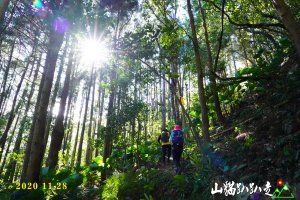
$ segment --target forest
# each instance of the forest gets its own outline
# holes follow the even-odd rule
[[[300,0],[0,0],[0,200],[101,200],[199,200],[237,200],[300,199]],[[177,151],[180,143],[181,152]]]

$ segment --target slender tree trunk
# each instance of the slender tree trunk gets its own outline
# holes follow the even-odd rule
[[[10,115],[5,131],[9,131],[10,128],[14,120],[16,114],[19,113],[19,109],[23,106],[24,100],[27,95],[29,83],[27,81],[25,88],[22,93],[20,100],[19,100],[17,105],[15,106],[16,101],[15,101],[20,89],[26,73],[30,63],[32,62],[30,61],[28,61],[28,62],[21,77],[20,83],[19,84],[17,88],[16,95],[13,102],[12,109],[10,113]],[[29,77],[31,77],[34,67],[35,58],[34,58],[31,70],[29,74]],[[4,167],[4,166],[6,159],[6,154],[3,162],[4,162],[2,166]],[[13,131],[13,135],[15,133],[16,125],[17,125],[16,123]],[[2,169],[1,167],[0,174],[2,174],[3,167]],[[6,133],[6,138],[8,133],[4,132],[5,135]],[[19,118],[19,114],[17,120],[18,123]],[[10,147],[11,144],[7,145]],[[33,51],[34,53],[34,50]]]
[[[77,129],[75,139],[75,141],[72,153],[71,160],[71,165],[73,168],[75,161],[76,151],[77,149],[78,141],[80,126],[80,121],[82,113],[84,102],[84,94],[83,92],[82,99],[80,109],[79,115],[79,119],[77,125]]]
[[[198,0],[201,14],[203,25],[205,36],[205,40],[208,53],[208,62],[210,74],[209,77],[211,84],[211,89],[214,103],[215,109],[217,116],[219,122],[224,125],[225,123],[221,108],[218,94],[216,81],[214,69],[213,65],[213,61],[211,48],[209,40],[205,13],[201,3],[201,0]]]
[[[172,116],[175,123],[177,123],[176,111],[175,100],[175,95],[173,91],[175,91],[174,89],[174,85],[172,80],[172,84],[169,85],[170,97],[170,102],[172,110],[171,115]]]
[[[162,128],[165,129],[166,127],[166,91],[165,76],[165,72],[163,72],[163,78],[161,79],[162,87],[161,103],[162,120]]]
[[[100,90],[102,91],[101,94],[101,102],[98,104],[100,105],[99,110],[99,120],[98,125],[97,136],[98,144],[100,140],[100,136],[102,125],[103,110],[104,106],[105,92],[106,91],[104,87]],[[96,156],[100,155],[99,154],[99,148],[97,145],[96,152]],[[100,101],[100,96],[99,99]]]
[[[136,123],[136,119],[134,116],[131,122],[131,145],[133,146],[135,143],[135,137],[136,133],[135,129]],[[134,99],[133,99],[136,104],[137,100],[137,79],[135,74],[134,81],[134,92],[133,90]],[[126,91],[124,91],[124,96],[126,96]]]
[[[21,103],[18,103],[18,105],[16,105],[18,97],[18,95],[22,86],[24,79],[25,76],[27,72],[27,70],[31,62],[32,61],[28,61],[26,66],[24,70],[19,83],[18,83],[14,98],[12,103],[12,107],[9,115],[8,122],[7,122],[5,130],[3,134],[0,139],[0,161],[2,156],[2,152],[4,148],[4,147],[8,134],[10,128],[13,122],[15,115],[18,111],[21,105]],[[22,102],[22,99],[21,100]]]
[[[192,30],[193,44],[195,56],[196,66],[197,70],[198,86],[198,91],[201,109],[202,123],[202,132],[204,140],[209,141],[209,125],[208,112],[206,102],[206,98],[204,89],[203,78],[204,78],[203,71],[201,64],[201,57],[198,42],[196,30],[193,13],[192,14],[192,9],[191,5],[190,0],[187,0],[187,4],[188,12],[190,20],[190,25]]]
[[[8,143],[4,156],[1,167],[0,171],[0,175],[2,175],[3,170],[6,163],[7,156],[11,145],[12,141],[14,137],[17,125],[19,121],[20,114],[18,114],[13,130],[11,131],[11,135],[9,139]],[[8,168],[7,170],[9,170]]]
[[[50,132],[52,119],[53,117],[53,109],[55,105],[58,93],[60,87],[60,83],[63,70],[65,62],[65,59],[68,47],[68,37],[66,40],[66,44],[61,58],[61,62],[58,71],[56,81],[54,87],[53,93],[51,98],[50,107],[49,105],[50,109],[47,118],[45,133],[44,144],[45,144],[44,149],[44,153],[45,151],[47,146],[49,134]]]
[[[13,42],[13,43],[10,53],[6,68],[5,69],[3,80],[1,84],[2,88],[1,86],[0,104],[0,110],[1,110],[3,106],[3,102],[6,95],[7,95],[6,92],[6,87],[9,71],[11,64],[13,54],[15,46],[16,41],[16,37]]]
[[[7,108],[10,98],[13,93],[12,92],[13,90],[12,89],[15,84],[17,74],[16,72],[16,68],[17,64],[14,64],[13,66],[13,70],[12,74],[13,74],[10,80],[9,81],[9,85],[5,92],[5,93],[2,105],[3,105],[0,112],[0,116],[1,116],[5,113],[7,113]]]
[[[70,111],[70,109],[72,110],[72,106],[73,106],[72,102],[74,98],[77,99],[77,97],[78,93],[75,94],[76,87],[75,78],[75,74],[76,70],[74,70],[76,69],[72,70],[72,74],[70,82],[70,89],[67,105],[67,109],[66,111],[67,115],[64,120],[64,124],[67,125],[69,120],[70,123],[70,119],[69,114],[73,111]],[[77,65],[76,64],[76,60],[74,58],[74,62],[73,66]]]
[[[284,0],[272,0],[272,2],[278,14],[281,18],[284,25],[287,29],[290,35],[292,42],[293,40],[296,47],[298,55],[298,61],[300,61],[300,24],[293,15],[289,7],[285,2]]]
[[[68,142],[70,144],[72,137],[73,123],[74,109],[74,105],[72,102],[74,98],[76,100],[73,102],[76,102],[78,94],[79,93],[75,93],[75,87],[76,89],[75,82],[75,71],[77,70],[73,70],[72,75],[72,77],[70,81],[70,89],[67,106],[66,115],[65,120],[64,118],[64,123],[67,128],[67,134],[64,139],[63,142],[63,155],[65,155],[65,150],[67,149],[67,152],[65,158],[68,158],[69,156],[69,152],[70,148],[67,148]],[[72,65],[75,66],[75,64]]]
[[[29,132],[26,147],[22,169],[22,173],[21,180],[20,182],[24,182],[26,178],[26,174],[30,157],[31,145],[33,137],[33,131],[35,126],[34,126],[36,122],[38,109],[36,108],[38,108],[41,97],[42,92],[39,92],[37,98],[37,100],[35,104],[35,108],[33,117],[30,131]],[[39,91],[43,90],[42,89],[43,84],[45,79],[45,73],[43,73],[39,86]],[[41,63],[42,53],[41,53],[38,65],[39,65],[40,68]]]
[[[104,138],[104,145],[103,158],[103,162],[106,163],[106,159],[110,156],[112,149],[112,143],[114,128],[114,109],[114,103],[116,88],[114,84],[114,80],[116,79],[116,74],[115,69],[112,69],[112,71],[110,77],[111,86],[110,87],[110,93],[108,105],[107,117],[106,132]],[[106,179],[106,172],[102,172],[104,173],[101,173],[101,179],[104,180]]]
[[[36,81],[38,76],[39,69],[41,64],[41,60],[42,54],[41,54],[38,60],[37,66],[35,70],[33,79],[30,89],[31,87],[28,97],[27,102],[25,106],[24,116],[22,117],[16,140],[15,143],[13,151],[15,153],[19,153],[23,134],[25,130],[27,122],[26,122],[28,118],[26,115],[26,112],[27,114],[29,110],[31,105],[31,100],[33,96],[33,94],[35,90]],[[9,179],[10,176],[12,180],[15,171],[17,162],[15,161],[17,160],[11,160],[7,171],[5,177],[7,177],[6,180]]]
[[[27,144],[31,146],[30,151],[30,156],[26,173],[26,180],[30,182],[39,182],[40,169],[42,164],[44,149],[44,142],[46,123],[47,109],[48,107],[50,94],[52,86],[56,63],[58,57],[58,53],[60,49],[63,42],[64,34],[59,33],[54,30],[51,30],[50,33],[48,46],[44,72],[43,71],[44,81],[42,84],[42,89],[38,92],[41,93],[39,104],[37,108],[37,116],[36,121],[34,124],[32,139],[32,142]]]
[[[66,71],[66,75],[63,88],[62,90],[60,104],[59,108],[59,112],[56,119],[51,138],[49,153],[46,165],[50,168],[55,168],[58,162],[58,154],[61,148],[62,142],[64,135],[64,126],[63,122],[64,120],[64,116],[67,98],[69,93],[69,86],[71,74],[73,63],[73,52],[71,52],[69,56],[68,66],[67,67]]]
[[[88,83],[87,89],[88,89],[86,97],[85,108],[83,122],[82,127],[80,140],[78,149],[76,165],[79,166],[81,165],[82,150],[84,137],[86,122],[88,109],[89,99],[90,99],[91,87],[93,79],[93,73],[94,69],[92,69],[91,72],[89,79],[90,77],[90,79]]]
[[[68,162],[69,162],[70,156],[71,143],[72,139],[72,135],[74,127],[73,123],[69,123],[68,126],[68,134],[66,138],[65,139],[66,142],[64,144],[65,146],[63,148],[63,153],[64,157],[67,161]],[[74,112],[73,111],[72,116],[74,116]],[[73,122],[73,117],[69,120],[72,120]],[[64,153],[64,150],[66,150],[66,153]]]
[[[91,102],[90,115],[88,131],[88,140],[87,144],[86,157],[85,162],[87,166],[91,161],[92,159],[92,132],[93,116],[94,106],[95,90],[96,77],[94,74],[91,78],[93,82],[92,87],[93,85],[92,96]]]
[[[64,118],[64,119],[69,118],[69,120],[68,121],[64,120],[64,125],[66,133],[67,134],[64,134],[63,142],[62,143],[62,153],[64,156],[64,158],[68,159],[68,150],[69,150],[68,146],[71,136],[71,134],[73,129],[73,125],[72,121],[73,121],[73,105],[70,110],[70,111],[72,114],[68,113],[66,110],[66,114]],[[65,151],[67,150],[67,152],[65,155]],[[73,91],[68,92],[70,93]],[[71,117],[70,115],[71,115],[72,115]]]

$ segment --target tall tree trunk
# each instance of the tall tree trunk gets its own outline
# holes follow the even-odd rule
[[[278,14],[281,18],[284,25],[287,29],[290,35],[292,42],[293,40],[296,47],[298,55],[298,61],[300,61],[300,24],[293,15],[290,9],[284,0],[272,0],[272,2]]]
[[[27,63],[27,64],[21,77],[21,79],[19,85],[17,86],[17,90],[15,94],[15,98],[14,98],[12,107],[7,125],[4,133],[5,134],[7,138],[8,132],[13,122],[16,114],[18,113],[19,113],[19,109],[23,106],[24,100],[27,95],[28,90],[29,82],[27,82],[25,88],[24,88],[20,99],[19,100],[17,105],[15,105],[18,94],[22,85],[22,83],[24,80],[25,75],[27,72],[27,70],[31,62],[30,59]],[[30,78],[33,72],[34,68],[35,57],[34,57],[31,70],[29,74],[29,78]],[[4,167],[4,166],[6,159],[7,154],[6,154],[3,162],[4,162],[2,166]],[[13,131],[13,135],[15,133],[16,125],[17,125],[16,123]],[[2,169],[1,167],[0,174],[2,174],[3,167]],[[19,119],[19,114],[18,115],[18,117],[17,122]],[[32,53],[33,54],[34,52],[34,48]],[[11,144],[7,145],[10,147]],[[10,143],[12,142],[10,141],[9,141]],[[0,157],[1,159],[1,154]]]
[[[13,74],[10,80],[9,81],[9,85],[5,92],[5,93],[2,105],[3,105],[0,112],[0,116],[1,116],[5,113],[7,113],[7,108],[10,98],[10,97],[13,93],[12,92],[13,90],[12,89],[15,84],[17,74],[16,72],[16,68],[17,64],[14,64],[13,67],[14,71],[13,69],[12,75]]]
[[[112,143],[114,128],[114,104],[115,95],[116,91],[116,86],[115,88],[114,82],[116,78],[116,74],[115,69],[112,69],[112,71],[110,77],[111,86],[110,87],[110,93],[108,105],[107,118],[106,130],[104,138],[104,145],[103,158],[103,162],[106,163],[106,159],[110,156],[112,149]],[[104,173],[101,173],[101,179],[104,180],[106,179],[106,172],[102,172]]]
[[[204,78],[203,71],[201,64],[201,57],[199,47],[196,30],[194,19],[194,18],[191,5],[190,0],[187,0],[187,5],[190,22],[191,30],[192,30],[193,46],[195,55],[195,59],[197,71],[198,85],[198,91],[201,109],[202,123],[202,132],[204,140],[209,141],[209,126],[208,111],[206,103],[206,98],[204,89],[203,78]]]
[[[209,77],[211,84],[211,90],[213,98],[215,109],[217,116],[219,122],[224,125],[225,123],[221,108],[218,94],[216,81],[214,68],[213,65],[213,61],[211,48],[209,40],[205,13],[201,3],[201,0],[198,0],[199,5],[202,19],[205,36],[205,40],[207,49],[208,57],[208,62],[210,74]]]
[[[73,123],[69,122],[71,123],[68,123],[68,129],[67,127],[68,131],[67,134],[68,134],[66,138],[65,136],[65,143],[62,144],[64,144],[63,151],[64,158],[69,162],[70,158],[70,151],[71,147],[72,135],[74,127]],[[72,111],[73,112],[72,115],[73,116],[74,116],[74,112]],[[72,120],[73,122],[73,117],[70,120],[70,121]],[[66,149],[66,153],[64,152]]]
[[[2,156],[2,151],[3,151],[6,140],[8,135],[9,129],[10,129],[13,122],[15,116],[19,109],[21,105],[20,101],[18,104],[19,105],[16,105],[18,97],[18,95],[22,86],[25,76],[27,72],[27,70],[31,62],[30,59],[27,63],[22,75],[19,83],[18,83],[14,98],[12,104],[11,110],[9,115],[8,122],[7,122],[5,130],[0,139],[0,161]],[[33,53],[36,50],[33,50],[32,55]],[[22,99],[21,100],[22,102]]]
[[[76,165],[79,166],[81,165],[82,150],[84,137],[86,121],[87,117],[88,107],[90,96],[91,91],[91,87],[93,80],[93,73],[94,69],[92,67],[91,73],[89,77],[90,79],[87,86],[88,91],[87,91],[85,108],[83,122],[82,127],[80,140],[77,154],[77,158]]]
[[[4,156],[0,170],[0,175],[2,175],[3,170],[6,163],[7,156],[11,145],[12,141],[14,137],[17,125],[19,121],[20,114],[18,114],[13,130],[12,129],[11,133],[8,143]],[[9,170],[8,168],[7,170]]]
[[[13,151],[15,153],[19,153],[23,134],[25,130],[27,122],[26,124],[26,122],[28,118],[26,114],[29,110],[31,105],[31,100],[33,96],[35,89],[36,82],[41,63],[42,54],[41,54],[38,60],[36,69],[35,70],[33,80],[30,88],[31,88],[28,96],[26,105],[25,106],[24,116],[22,117],[16,140],[15,143]],[[17,160],[11,160],[8,166],[8,169],[5,176],[7,181],[8,178],[11,177],[10,179],[12,179],[15,172],[17,162],[15,161]]]
[[[133,146],[135,143],[134,138],[135,140],[136,130],[135,132],[136,121],[136,117],[132,117],[134,118],[131,121],[131,145]],[[137,78],[135,74],[134,77],[135,75],[134,80],[134,89],[133,93],[134,97],[133,100],[135,104],[137,101]],[[124,98],[126,96],[126,92],[127,91],[123,90],[124,94]],[[121,96],[120,98],[122,98]]]
[[[10,53],[6,68],[5,69],[3,80],[1,83],[1,87],[0,102],[0,110],[1,110],[3,106],[3,102],[6,95],[7,95],[6,92],[6,87],[9,71],[11,64],[13,54],[15,46],[16,41],[16,37],[13,42],[13,43]]]
[[[84,102],[84,93],[82,93],[82,99],[80,107],[79,118],[77,125],[77,129],[75,139],[75,141],[72,153],[71,160],[71,166],[73,167],[75,162],[76,150],[77,150],[78,140],[80,128],[80,121],[82,113]]]
[[[95,90],[96,77],[94,74],[91,78],[93,82],[92,85],[93,86],[92,95],[91,103],[90,114],[89,124],[88,131],[88,138],[86,154],[85,164],[87,165],[91,162],[92,156],[92,132],[93,116],[94,106]]]
[[[77,85],[75,81],[76,80],[75,75],[77,70],[75,68],[72,72],[70,83],[70,89],[67,105],[67,109],[66,111],[67,115],[64,120],[64,124],[67,125],[69,120],[70,123],[70,119],[69,115],[72,111],[71,112],[70,109],[72,110],[72,108],[74,105],[72,103],[73,99],[77,99],[78,93],[75,92],[77,86],[75,85]],[[74,62],[73,66],[76,66],[76,61],[74,58]]]
[[[37,117],[38,108],[41,97],[42,92],[39,92],[35,104],[35,108],[32,121],[30,130],[28,136],[24,158],[22,169],[22,173],[21,180],[20,182],[24,182],[26,178],[26,174],[30,157],[31,145],[33,138],[33,132],[35,125]],[[42,74],[41,80],[39,84],[39,91],[43,90],[42,89],[45,78],[45,73]],[[41,60],[42,54],[41,55],[38,64],[41,65]]]
[[[69,158],[69,152],[70,148],[67,148],[67,147],[68,142],[70,144],[72,137],[73,124],[74,110],[74,104],[72,103],[73,101],[76,102],[78,95],[79,94],[75,92],[76,85],[75,87],[75,71],[77,70],[73,70],[70,82],[70,89],[67,106],[66,115],[65,120],[64,118],[64,123],[67,128],[67,134],[64,138],[63,143],[63,154],[66,157],[64,158]],[[67,149],[67,151],[66,156],[65,154],[65,150]],[[72,65],[75,66],[75,63]]]
[[[26,180],[30,182],[38,182],[39,180],[40,170],[43,158],[44,146],[44,142],[47,113],[47,109],[48,107],[50,94],[53,82],[54,75],[56,63],[58,57],[58,53],[60,49],[63,42],[64,34],[56,32],[51,29],[50,33],[46,59],[45,64],[45,68],[43,74],[44,77],[41,89],[38,93],[41,93],[40,97],[39,106],[38,104],[36,115],[37,113],[36,121],[34,125],[32,137],[32,142],[27,144],[31,146],[30,151],[30,156],[27,168],[26,175]]]
[[[55,168],[58,162],[58,154],[61,148],[62,142],[64,135],[64,126],[63,122],[64,120],[64,116],[67,98],[69,93],[69,86],[71,74],[73,63],[73,52],[71,51],[69,58],[68,65],[66,71],[66,75],[63,88],[61,94],[61,98],[60,103],[59,110],[52,133],[50,147],[47,161],[46,165],[50,168]]]
[[[50,105],[50,109],[48,113],[46,125],[44,142],[45,146],[44,147],[44,153],[47,146],[49,134],[50,132],[52,119],[53,117],[53,109],[55,105],[58,93],[60,87],[60,83],[63,70],[65,62],[65,59],[68,47],[68,38],[67,38],[63,53],[61,57],[61,62],[58,71],[57,76],[54,87],[53,93],[51,99]]]
[[[164,74],[162,74],[163,78],[161,80],[162,88],[161,103],[162,121],[162,129],[165,129],[166,127],[166,91],[165,76],[165,72],[161,72]]]
[[[100,139],[100,135],[102,127],[102,123],[103,111],[104,106],[105,92],[106,91],[104,87],[102,87],[101,92],[101,102],[100,99],[100,95],[99,98],[99,119],[98,124],[97,137],[97,141],[99,144]],[[100,155],[99,154],[99,146],[97,146],[96,151],[96,156]]]

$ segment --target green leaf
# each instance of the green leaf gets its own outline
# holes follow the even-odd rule
[[[101,156],[97,156],[96,159],[95,157],[93,161],[97,164],[99,165],[103,163],[103,157]]]
[[[70,171],[72,170],[67,169],[63,169],[59,171],[56,175],[56,177],[55,175],[56,180],[60,181],[65,179],[69,176],[70,176],[72,172]]]
[[[83,182],[83,175],[79,173],[75,174],[67,178],[60,182],[65,183],[67,183],[67,187],[73,189],[82,184]]]

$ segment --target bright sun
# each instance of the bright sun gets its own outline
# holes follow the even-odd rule
[[[90,66],[94,64],[102,66],[101,65],[109,60],[110,54],[109,49],[107,45],[104,41],[100,41],[95,39],[85,39],[81,41],[80,41],[79,45],[80,51],[81,62],[83,65]]]

